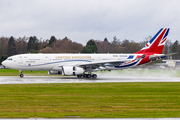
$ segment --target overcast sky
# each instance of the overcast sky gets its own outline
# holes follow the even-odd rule
[[[170,28],[170,32],[168,37],[171,41],[180,40],[180,0],[0,0],[0,37],[3,36],[8,37],[13,36],[17,38],[25,36],[37,36],[37,38],[48,39],[53,35],[57,38],[63,39],[66,36],[72,40],[81,43],[85,45],[87,41],[91,39],[100,40],[104,40],[105,36],[110,41],[112,41],[114,36],[121,40],[128,39],[137,42],[143,41],[145,37],[152,36],[161,28],[168,27]]]

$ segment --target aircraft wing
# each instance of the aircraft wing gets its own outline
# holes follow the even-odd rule
[[[174,55],[179,53],[168,53],[170,54],[165,54],[165,56],[169,56]]]
[[[176,54],[178,53],[170,53],[168,54],[157,54],[149,56],[149,59],[153,61],[157,59],[164,58],[167,56],[171,56]]]
[[[105,66],[106,64],[109,65],[115,65],[113,64],[119,65],[123,63],[124,63],[125,60],[104,60],[102,61],[88,62],[84,62],[77,65],[78,66],[83,67],[87,67],[85,68],[89,67],[93,67],[96,68],[101,66]],[[126,60],[126,62],[127,62],[127,61]]]
[[[123,63],[129,62],[128,63],[135,60],[141,59],[145,57],[145,54],[143,54],[143,55],[135,59],[131,60],[124,59],[123,61],[123,59],[119,60],[121,59],[113,60],[105,60],[101,61],[89,62],[85,62],[77,64],[77,66],[79,66],[85,68],[91,67],[91,68],[95,69],[101,66],[103,67],[106,66],[118,66],[122,64]]]

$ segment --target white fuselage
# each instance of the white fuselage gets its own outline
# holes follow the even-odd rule
[[[18,54],[20,55],[15,55],[10,57],[2,63],[5,66],[12,69],[22,70],[29,71],[46,71],[55,70],[55,71],[60,69],[60,67],[65,66],[77,66],[82,63],[99,62],[104,61],[119,60],[126,61],[130,61],[143,54]],[[107,65],[107,69],[109,69],[110,69],[108,65]],[[102,68],[105,69],[106,69],[106,68]],[[123,68],[118,68],[121,69]],[[113,67],[112,69],[114,69]]]

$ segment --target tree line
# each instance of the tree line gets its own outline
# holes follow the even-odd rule
[[[51,36],[50,39],[45,40],[39,39],[35,36],[14,38],[13,36],[10,37],[0,37],[0,63],[4,60],[9,56],[16,55],[16,54],[33,53],[133,53],[138,51],[142,48],[143,48],[146,43],[153,37],[150,36],[145,38],[144,41],[140,42],[136,42],[132,40],[124,39],[126,40],[119,40],[115,35],[110,43],[106,37],[104,40],[92,40],[94,39],[89,40],[85,46],[84,46],[80,43],[74,42],[68,38],[66,37],[62,39],[58,39],[54,36]],[[177,53],[177,55],[172,55],[173,59],[180,59],[180,45],[178,40],[177,40],[173,43],[172,44],[171,40],[167,40],[163,52],[164,54],[173,53]]]

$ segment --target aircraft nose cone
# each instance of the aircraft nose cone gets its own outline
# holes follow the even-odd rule
[[[2,64],[4,66],[6,66],[6,61],[3,61]]]

